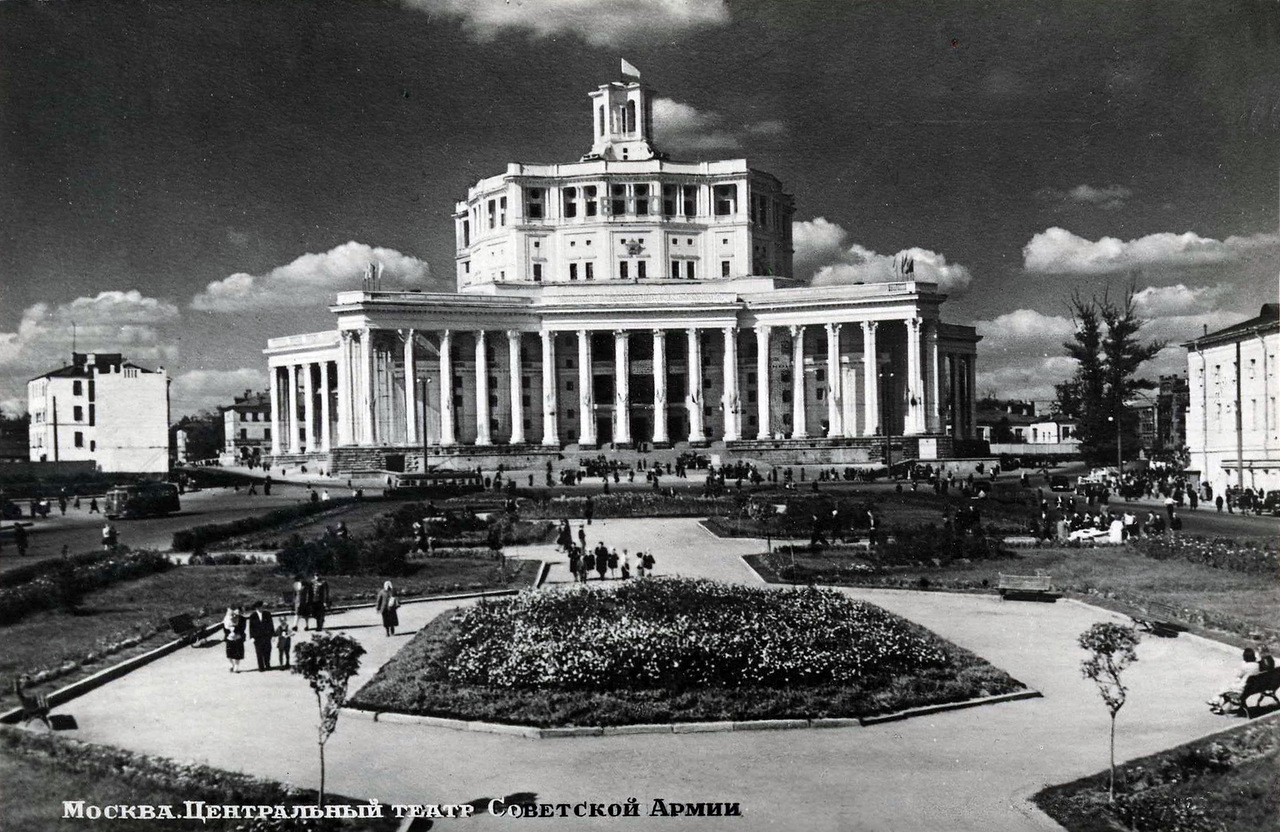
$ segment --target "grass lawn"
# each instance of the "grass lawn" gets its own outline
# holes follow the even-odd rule
[[[1274,715],[1208,738],[1198,740],[1120,766],[1117,771],[1117,804],[1108,805],[1107,788],[1108,775],[1105,771],[1073,782],[1046,788],[1034,797],[1036,804],[1070,832],[1112,832],[1123,827],[1117,819],[1126,819],[1140,832],[1221,830],[1225,832],[1280,832],[1280,718]],[[1203,826],[1185,818],[1188,814],[1209,819]]]
[[[676,579],[631,581],[607,589],[543,591],[442,614],[421,631],[352,698],[353,707],[537,726],[663,723],[696,721],[867,716],[933,703],[959,701],[1023,689],[1023,685],[985,661],[909,621],[826,590],[783,592]]]
[[[293,578],[276,573],[273,565],[176,567],[164,573],[117,584],[87,595],[76,612],[54,610],[33,614],[0,629],[0,679],[8,680],[17,674],[57,666],[66,661],[82,662],[86,656],[126,637],[166,625],[168,617],[184,612],[196,615],[203,624],[219,620],[228,605],[262,600],[278,608]],[[487,560],[443,559],[422,563],[413,575],[394,580],[404,595],[430,595],[485,588],[526,587],[535,579],[538,563],[513,559],[510,580],[503,582],[496,562]],[[70,674],[31,688],[46,693],[129,657],[157,647],[173,637],[167,628],[140,643],[82,666]],[[334,604],[370,602],[385,579],[379,576],[336,576],[328,577]],[[0,708],[17,705],[11,689],[7,683],[0,690]]]
[[[1124,602],[1160,601],[1182,609],[1202,610],[1205,614],[1204,627],[1230,633],[1254,627],[1280,635],[1280,576],[1249,575],[1178,560],[1147,559],[1128,547],[1018,549],[1013,558],[989,561],[957,562],[941,568],[910,568],[874,571],[865,560],[849,557],[829,557],[822,554],[796,554],[795,583],[975,590],[994,590],[1000,574],[1049,574],[1056,589],[1085,595],[1097,603],[1118,602],[1117,609],[1125,609]],[[747,561],[769,582],[790,583],[780,576],[791,566],[791,557],[776,553],[750,556]]]
[[[354,538],[371,537],[376,518],[396,508],[399,501],[375,499],[339,505],[318,515],[302,518],[273,528],[241,535],[211,544],[207,547],[209,551],[267,550],[271,551],[283,548],[293,534],[297,534],[305,540],[324,536],[327,527],[335,526],[340,522],[346,523],[349,534]],[[346,489],[339,489],[343,497],[347,494]]]

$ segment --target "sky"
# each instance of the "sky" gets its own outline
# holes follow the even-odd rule
[[[591,146],[588,91],[617,78],[620,57],[633,63],[656,92],[656,145],[676,159],[743,158],[780,178],[795,197],[795,276],[820,284],[891,279],[893,257],[909,251],[919,279],[936,280],[948,294],[943,319],[979,329],[979,392],[1044,401],[1073,368],[1060,344],[1071,335],[1070,296],[1133,291],[1148,336],[1170,344],[1143,371],[1149,377],[1185,369],[1184,340],[1257,314],[1260,303],[1276,300],[1280,261],[1280,2],[885,2],[838,0],[500,0],[117,2],[111,0],[0,1],[0,408],[22,411],[27,380],[68,360],[74,339],[78,351],[116,351],[171,373],[174,419],[266,386],[266,339],[333,327],[332,293],[356,287],[369,260],[384,263],[384,286],[453,290],[453,207],[469,185],[513,162],[574,161]]]

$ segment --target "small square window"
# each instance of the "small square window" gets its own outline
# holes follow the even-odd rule
[[[565,383],[565,390],[569,392],[574,391],[575,387],[575,383],[571,380],[567,380]]]
[[[576,417],[576,411],[572,409],[566,410],[566,418],[569,420],[574,420]]]

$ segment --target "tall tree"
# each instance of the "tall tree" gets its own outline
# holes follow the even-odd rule
[[[1061,412],[1077,420],[1082,454],[1092,462],[1109,462],[1118,458],[1120,449],[1137,450],[1137,418],[1125,405],[1138,391],[1156,388],[1156,383],[1136,375],[1142,364],[1156,356],[1165,345],[1161,340],[1143,344],[1139,335],[1147,322],[1138,315],[1134,305],[1134,291],[1131,286],[1121,302],[1112,301],[1108,293],[1086,299],[1076,291],[1069,302],[1076,330],[1071,339],[1063,344],[1066,354],[1077,362],[1076,372],[1070,380],[1056,386],[1057,406]]]

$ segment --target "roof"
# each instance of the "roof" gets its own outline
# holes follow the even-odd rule
[[[1280,330],[1280,303],[1263,303],[1258,316],[1203,336],[1183,344],[1184,348],[1195,349],[1219,343],[1234,341],[1261,331]]]
[[[30,380],[45,378],[90,378],[92,369],[101,374],[116,372],[125,368],[133,369],[147,373],[155,372],[123,359],[122,353],[73,353],[71,364],[37,376]]]

